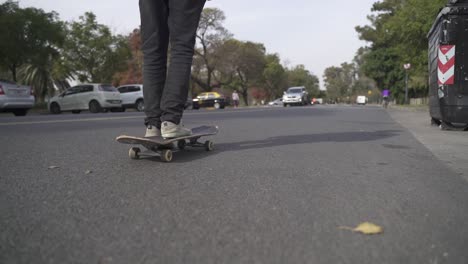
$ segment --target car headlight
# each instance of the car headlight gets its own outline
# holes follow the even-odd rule
[[[199,100],[200,99],[197,98],[193,99],[193,102],[198,102]]]

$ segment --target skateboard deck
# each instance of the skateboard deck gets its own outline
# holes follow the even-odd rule
[[[188,136],[166,139],[160,136],[152,137],[139,137],[123,135],[117,137],[116,140],[120,143],[126,144],[141,145],[145,147],[147,151],[142,152],[138,147],[134,147],[129,150],[129,157],[133,159],[138,159],[143,156],[159,156],[162,161],[168,162],[172,161],[172,153],[178,150],[184,150],[186,146],[195,147],[201,147],[208,151],[212,151],[214,148],[214,143],[208,140],[203,143],[199,142],[198,139],[203,136],[208,136],[218,134],[218,126],[202,126],[191,129],[192,134]],[[177,143],[178,149],[175,150],[174,143]]]

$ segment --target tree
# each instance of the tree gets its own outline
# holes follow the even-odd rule
[[[233,80],[229,85],[232,89],[238,89],[246,105],[249,105],[249,89],[262,83],[262,75],[264,71],[266,63],[265,60],[265,48],[262,44],[250,42],[243,42],[232,39],[227,41],[227,43],[230,48],[229,60],[231,65]]]
[[[65,66],[64,61],[59,58],[56,54],[47,56],[47,58],[43,58],[40,63],[25,64],[20,68],[18,73],[22,82],[33,87],[39,102],[44,102],[46,96],[52,97],[55,93],[55,88],[62,91],[70,87],[68,80],[73,78],[73,71]]]
[[[97,23],[96,16],[92,13],[86,12],[84,16],[80,16],[79,20],[68,24],[68,32],[65,47],[65,55],[66,59],[72,67],[77,73],[77,77],[80,82],[104,82],[108,83],[112,82],[113,77],[116,72],[124,71],[127,67],[127,63],[131,55],[128,45],[127,38],[119,35],[117,36],[112,35],[111,31],[107,26]]]
[[[356,73],[355,64],[344,63],[339,67],[330,67],[325,70],[324,79],[325,86],[327,90],[328,97],[333,100],[340,101],[345,100],[349,100],[354,95],[353,88],[355,88],[356,81]]]
[[[60,47],[62,46],[64,39],[63,23],[59,21],[57,13],[53,12],[49,13],[44,12],[42,9],[28,8],[23,9],[19,7],[18,3],[9,0],[0,6],[0,36],[2,36],[0,43],[0,67],[10,72],[11,79],[16,82],[21,80],[18,79],[18,72],[19,68],[27,64],[40,65],[50,59],[53,60],[58,57]],[[34,87],[37,89],[42,87]]]
[[[115,86],[126,84],[130,84],[143,83],[143,75],[142,71],[143,65],[143,54],[141,50],[141,33],[139,29],[135,29],[127,38],[129,48],[131,53],[131,57],[127,62],[127,69],[121,72],[116,73],[113,78],[113,82]]]
[[[196,37],[198,41],[199,47],[195,49],[195,56],[192,69],[192,81],[196,83],[203,91],[211,91],[214,81],[218,87],[222,83],[221,76],[226,76],[219,72],[215,72],[218,70],[218,66],[224,62],[223,53],[221,48],[226,40],[230,39],[233,36],[222,26],[226,18],[222,10],[215,8],[205,8],[202,13],[197,31]]]
[[[363,55],[362,72],[367,76],[374,79],[379,89],[391,89],[394,96],[400,98],[403,96],[404,76],[403,64],[410,63],[413,65],[411,72],[410,86],[413,87],[413,94],[425,95],[428,89],[427,84],[427,58],[428,46],[426,36],[440,8],[444,6],[447,0],[436,0],[432,1],[420,0],[384,0],[374,4],[372,10],[375,14],[368,17],[371,23],[371,26],[355,27],[361,39],[367,41],[371,44],[367,52]]]
[[[281,96],[284,90],[287,85],[288,80],[287,79],[287,73],[284,67],[281,65],[279,55],[277,54],[270,54],[265,57],[266,64],[265,68],[263,72],[263,77],[266,88],[266,95],[269,99],[273,99]]]

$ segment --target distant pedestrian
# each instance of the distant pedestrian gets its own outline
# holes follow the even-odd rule
[[[236,109],[239,105],[239,95],[235,89],[234,92],[232,94],[232,98],[234,105],[234,106]]]
[[[390,94],[390,90],[386,89],[382,91],[383,107],[386,108],[388,107]]]

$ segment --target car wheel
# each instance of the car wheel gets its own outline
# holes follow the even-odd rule
[[[215,110],[216,109],[220,109],[220,107],[221,107],[219,103],[216,102],[214,105]]]
[[[72,112],[73,114],[77,114],[81,113],[81,110],[73,110]]]
[[[50,107],[50,110],[52,114],[59,114],[61,113],[61,109],[59,105],[57,104],[59,103],[52,103]]]
[[[140,99],[140,101],[139,99],[136,103],[136,110],[140,112],[144,111],[144,101]]]
[[[92,113],[98,113],[103,111],[101,106],[100,105],[97,101],[91,101],[89,104],[89,111]]]
[[[26,109],[17,109],[12,111],[15,116],[24,116],[26,115],[28,110]]]

